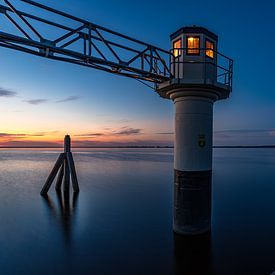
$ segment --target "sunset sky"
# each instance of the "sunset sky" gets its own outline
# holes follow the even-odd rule
[[[134,80],[79,66],[46,59],[6,49],[0,47],[0,146],[50,146],[60,144],[65,134],[70,134],[76,146],[142,145],[173,145],[173,103],[160,97],[149,88]],[[219,50],[234,59],[234,87],[230,99],[216,103],[214,110],[214,145],[260,145],[275,144],[275,90],[273,86],[275,57],[274,14],[275,4],[268,0],[260,1],[199,1],[174,1],[170,7],[167,1],[134,1],[66,0],[62,1],[40,0],[39,2],[133,37],[168,50],[170,48],[169,35],[181,27],[188,25],[201,25],[219,35]],[[13,28],[4,23],[3,17],[0,13],[0,27],[6,32],[13,32]],[[12,0],[20,10],[27,6],[17,0]]]

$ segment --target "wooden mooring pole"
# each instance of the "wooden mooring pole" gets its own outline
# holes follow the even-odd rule
[[[61,191],[62,183],[63,185],[63,192],[67,194],[70,190],[70,182],[72,182],[73,191],[75,192],[79,192],[79,188],[76,171],[74,163],[73,156],[71,152],[71,140],[69,135],[66,135],[64,139],[64,153],[61,153],[58,158],[40,193],[43,196],[47,195],[48,192],[53,182],[57,175],[56,186],[57,187],[55,187],[57,191]]]

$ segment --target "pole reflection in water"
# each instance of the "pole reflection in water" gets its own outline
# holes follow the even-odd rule
[[[70,245],[73,221],[75,217],[77,210],[78,199],[79,193],[77,192],[73,192],[72,201],[70,198],[70,192],[66,192],[56,191],[57,197],[57,202],[58,206],[56,208],[56,206],[52,199],[47,195],[43,196],[43,198],[47,207],[58,223],[62,226],[64,234],[65,242]]]
[[[194,236],[185,236],[179,235],[174,233],[174,248],[175,270],[175,274],[179,275],[186,274],[190,275],[191,274],[195,275],[208,274],[212,274],[211,259],[211,238],[210,233]]]

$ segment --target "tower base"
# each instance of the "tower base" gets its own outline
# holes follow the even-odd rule
[[[174,169],[174,221],[173,228],[175,233],[186,235],[194,235],[201,234],[207,232],[211,230],[211,192],[212,170],[204,171],[181,171]]]

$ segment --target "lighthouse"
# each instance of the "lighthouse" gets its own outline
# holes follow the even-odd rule
[[[217,35],[203,27],[191,26],[193,27],[183,27],[170,36],[171,40],[170,68],[171,74],[170,80],[162,83],[157,86],[157,91],[160,96],[173,101],[175,108],[174,174],[174,209],[173,228],[175,233],[186,235],[194,235],[204,233],[211,230],[211,201],[212,167],[213,109],[213,105],[216,101],[228,98],[232,89],[232,76],[233,60],[218,52],[218,39]]]

